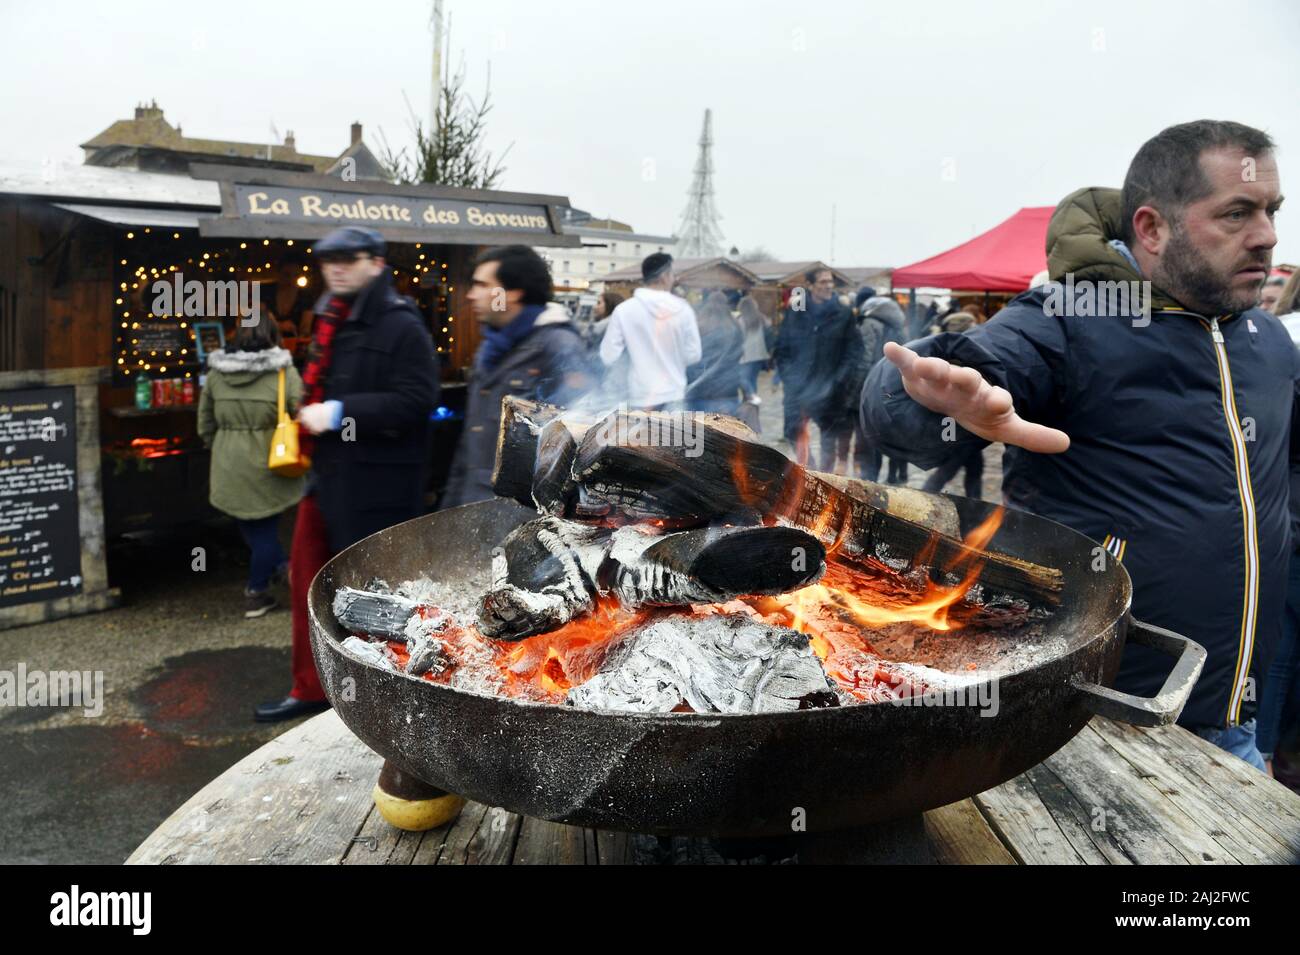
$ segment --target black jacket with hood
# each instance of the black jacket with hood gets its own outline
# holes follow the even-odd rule
[[[773,357],[780,374],[786,402],[800,408],[822,426],[839,424],[846,420],[851,426],[866,369],[866,355],[863,340],[852,312],[835,297],[819,304],[806,289],[803,308],[787,308],[777,333]]]
[[[1087,288],[1077,286],[1074,310],[1050,305],[1051,288],[1022,293],[991,321],[964,334],[941,334],[911,344],[912,349],[979,370],[987,380],[1008,389],[1022,418],[1066,431],[1072,444],[1064,454],[1040,455],[1009,447],[1004,463],[1004,495],[1008,504],[1059,521],[1097,541],[1122,562],[1133,580],[1133,616],[1180,633],[1205,646],[1209,658],[1179,722],[1190,727],[1235,725],[1252,718],[1263,672],[1282,624],[1291,536],[1288,501],[1300,358],[1278,319],[1257,308],[1235,315],[1199,316],[1155,289],[1149,322],[1126,314],[1085,315]],[[1085,188],[1058,205],[1048,232],[1049,271],[1055,283],[1071,272],[1075,282],[1138,281],[1138,272],[1109,241],[1121,235],[1118,191]],[[860,409],[864,428],[891,454],[896,450],[923,467],[933,467],[952,453],[954,445],[943,441],[939,417],[908,398],[895,366],[886,360],[875,365],[864,387]],[[1169,660],[1139,646],[1126,647],[1117,687],[1153,697],[1170,669]],[[959,441],[973,448],[986,443],[961,429]]]

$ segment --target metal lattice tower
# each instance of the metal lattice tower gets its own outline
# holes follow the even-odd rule
[[[719,223],[720,217],[714,205],[711,119],[711,109],[705,109],[702,133],[699,142],[700,151],[693,172],[693,179],[688,195],[688,203],[679,224],[676,254],[683,258],[711,257],[721,255],[724,245]]]

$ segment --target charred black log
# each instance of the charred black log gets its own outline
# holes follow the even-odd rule
[[[666,534],[654,539],[637,554],[643,536],[626,527],[615,534],[611,554],[616,577],[606,589],[614,592],[625,606],[655,605],[660,606],[721,602],[745,595],[786,593],[814,583],[825,572],[825,549],[815,537],[795,528],[754,526],[748,527],[714,527]]]
[[[545,425],[560,415],[562,408],[513,397],[503,399],[494,470],[492,476],[494,493],[501,497],[512,498],[530,507],[534,506],[532,494],[533,474],[540,434]]]
[[[611,534],[610,530],[547,517],[525,523],[514,529],[493,556],[493,588],[480,599],[478,617],[480,632],[491,638],[514,640],[555,629],[593,608],[597,592],[596,583]]]
[[[613,412],[585,430],[573,463],[573,476],[582,487],[582,501],[587,511],[576,514],[581,518],[606,510],[627,521],[663,520],[689,526],[727,519],[737,522],[759,523],[761,516],[771,512],[797,465],[776,449],[759,443],[755,434],[738,421],[723,416],[682,413]]]
[[[572,483],[558,482],[566,491],[546,494],[551,504],[563,499],[566,517],[610,523],[653,521],[672,527],[688,527],[726,520],[734,524],[785,523],[814,534],[840,559],[862,563],[871,557],[900,572],[921,568],[939,580],[947,570],[960,576],[978,560],[981,589],[991,597],[1012,597],[1051,607],[1059,603],[1062,576],[1059,571],[994,551],[976,551],[957,538],[889,512],[870,500],[805,469],[761,442],[744,424],[721,415],[615,412],[582,430],[570,424],[565,431],[578,442],[570,473],[578,488],[575,500]],[[524,503],[532,504],[540,418],[555,416],[545,408],[508,399],[503,404],[503,427],[513,431],[510,460],[498,459],[498,493],[529,483]],[[547,471],[548,486],[557,486],[556,476]],[[531,457],[525,450],[530,434],[534,442]]]
[[[332,609],[337,620],[344,629],[353,634],[361,633],[384,638],[402,638],[406,625],[416,608],[418,602],[398,594],[359,590],[348,587],[340,587],[336,592]]]
[[[585,494],[596,497],[629,520],[715,521],[724,518],[743,521],[745,513],[790,524],[814,534],[841,559],[862,561],[871,556],[898,571],[923,566],[937,578],[945,568],[968,568],[978,560],[982,589],[1050,605],[1060,602],[1062,572],[994,551],[978,551],[957,539],[893,514],[854,496],[795,463],[774,449],[755,442],[744,425],[716,416],[710,422],[695,415],[694,432],[673,443],[673,428],[661,420],[656,434],[637,421],[664,416],[658,413],[616,412],[584,431],[572,469]]]
[[[511,532],[493,561],[493,588],[479,602],[479,630],[489,638],[515,640],[555,629],[593,609],[598,596],[609,595],[626,608],[724,602],[742,595],[784,593],[817,581],[825,571],[825,548],[810,534],[789,527],[721,527],[661,535],[649,528],[626,526],[614,531],[548,517],[525,523]]]
[[[578,497],[578,484],[572,472],[581,432],[563,418],[556,417],[542,427],[539,433],[531,486],[531,492],[534,504],[541,512],[558,516],[573,513]]]

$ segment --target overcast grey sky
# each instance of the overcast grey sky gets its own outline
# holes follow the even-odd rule
[[[969,238],[1026,205],[1051,205],[1080,185],[1118,185],[1136,147],[1164,126],[1196,118],[1229,118],[1267,129],[1278,142],[1283,188],[1295,196],[1278,216],[1277,261],[1300,262],[1300,4],[1293,0],[1068,2],[775,3],[448,0],[454,57],[464,57],[470,89],[481,92],[490,64],[494,103],[489,140],[496,149],[511,145],[503,188],[567,195],[575,205],[654,233],[671,233],[684,206],[704,107],[714,109],[716,199],[727,243],[746,249],[760,244],[786,259],[831,257],[831,204],[837,205],[834,262],[844,266],[907,264]],[[81,159],[77,146],[151,97],[191,136],[256,141],[293,129],[300,151],[335,155],[346,147],[349,122],[360,120],[373,147],[381,129],[394,146],[410,139],[405,95],[420,114],[427,112],[431,42],[428,1],[406,0],[370,2],[80,2],[4,0],[0,9],[0,121],[7,133],[0,159]]]

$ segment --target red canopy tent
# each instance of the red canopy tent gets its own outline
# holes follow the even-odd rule
[[[959,290],[1020,292],[1027,289],[1033,276],[1046,268],[1046,232],[1054,207],[1030,207],[1022,209],[995,227],[954,248],[935,256],[895,270],[891,278],[894,289],[929,287]]]

